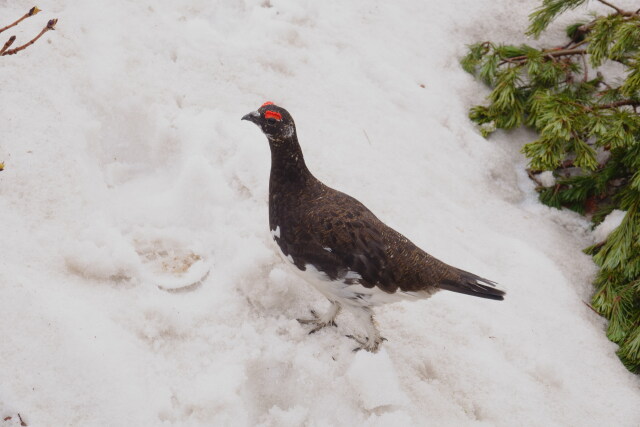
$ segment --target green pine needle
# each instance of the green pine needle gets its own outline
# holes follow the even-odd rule
[[[477,124],[482,135],[487,137],[497,129],[511,129],[524,125],[538,132],[538,138],[524,146],[522,150],[534,171],[553,171],[557,183],[552,188],[537,188],[541,202],[555,208],[567,208],[589,216],[597,225],[616,208],[626,212],[623,221],[606,239],[584,250],[600,268],[594,284],[596,289],[592,302],[593,307],[609,320],[607,336],[621,346],[617,354],[628,369],[640,373],[640,115],[637,110],[640,106],[640,15],[612,8],[610,15],[593,17],[591,22],[576,22],[565,29],[570,41],[564,48],[539,49],[526,45],[501,45],[485,42],[469,46],[469,52],[461,61],[462,67],[492,88],[486,105],[474,106],[468,116]],[[585,4],[587,0],[542,0],[541,5],[531,15],[527,34],[538,37],[559,14]],[[625,78],[609,83],[598,68],[613,61],[621,65]]]

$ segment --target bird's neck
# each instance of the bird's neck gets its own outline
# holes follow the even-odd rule
[[[295,134],[292,136],[282,140],[269,139],[271,154],[271,168],[270,185],[273,190],[277,186],[302,187],[308,184],[314,179],[307,167],[304,160],[303,154]]]

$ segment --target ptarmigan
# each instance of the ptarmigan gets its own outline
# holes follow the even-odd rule
[[[383,340],[374,321],[372,307],[405,299],[425,299],[442,289],[488,299],[503,300],[504,291],[497,289],[494,282],[446,264],[426,253],[402,235],[386,225],[359,201],[322,183],[311,174],[305,163],[292,117],[286,110],[267,101],[257,110],[246,115],[241,119],[250,121],[257,125],[267,137],[271,152],[271,167],[269,191],[269,219],[271,233],[286,260],[294,266],[294,270],[332,302],[328,313],[318,316],[312,310],[313,318],[299,321],[314,325],[312,332],[333,324],[335,318],[343,307],[351,312],[362,325],[368,336],[356,339],[363,349],[376,352]]]

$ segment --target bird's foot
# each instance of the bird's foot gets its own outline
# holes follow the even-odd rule
[[[334,316],[330,318],[326,316],[319,316],[314,310],[310,310],[312,318],[308,319],[302,318],[296,320],[302,324],[307,324],[315,326],[310,330],[309,335],[310,335],[328,326],[337,326],[334,320]]]
[[[387,341],[387,339],[383,337],[378,337],[375,339],[370,339],[369,337],[363,338],[358,337],[353,335],[347,335],[345,336],[357,342],[360,346],[353,349],[353,352],[357,352],[361,350],[365,350],[374,353],[378,351],[380,346],[382,342]]]

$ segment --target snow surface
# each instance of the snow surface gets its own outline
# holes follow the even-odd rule
[[[609,234],[615,230],[622,222],[627,212],[616,209],[609,213],[605,218],[593,231],[594,242],[597,243],[604,242],[608,238]]]
[[[639,426],[640,382],[622,367],[604,333],[606,323],[585,305],[592,293],[593,263],[579,251],[593,240],[588,223],[577,215],[539,205],[518,148],[531,136],[525,132],[499,133],[486,142],[466,117],[469,106],[482,101],[487,92],[458,66],[466,44],[485,39],[518,42],[536,1],[478,0],[423,1],[159,0],[153,2],[53,0],[39,6],[46,10],[8,33],[27,40],[52,16],[60,19],[57,28],[21,54],[1,59],[3,130],[0,157],[7,165],[0,178],[0,419],[15,426],[18,412],[29,426],[373,425],[504,426]],[[381,332],[388,340],[378,354],[352,353],[352,319],[343,314],[337,324],[310,336],[294,318],[328,307],[321,295],[297,279],[275,252],[267,224],[269,152],[265,137],[240,118],[269,99],[293,113],[309,167],[321,180],[360,199],[384,220],[438,258],[498,282],[509,291],[502,303],[442,292],[427,301],[392,304],[376,310]],[[32,3],[3,1],[2,17],[20,17]],[[157,285],[176,286],[200,280],[184,290],[162,291]]]
[[[538,181],[545,187],[551,187],[555,185],[556,184],[556,180],[554,176],[552,171],[545,171],[543,172],[538,174],[537,177]]]

